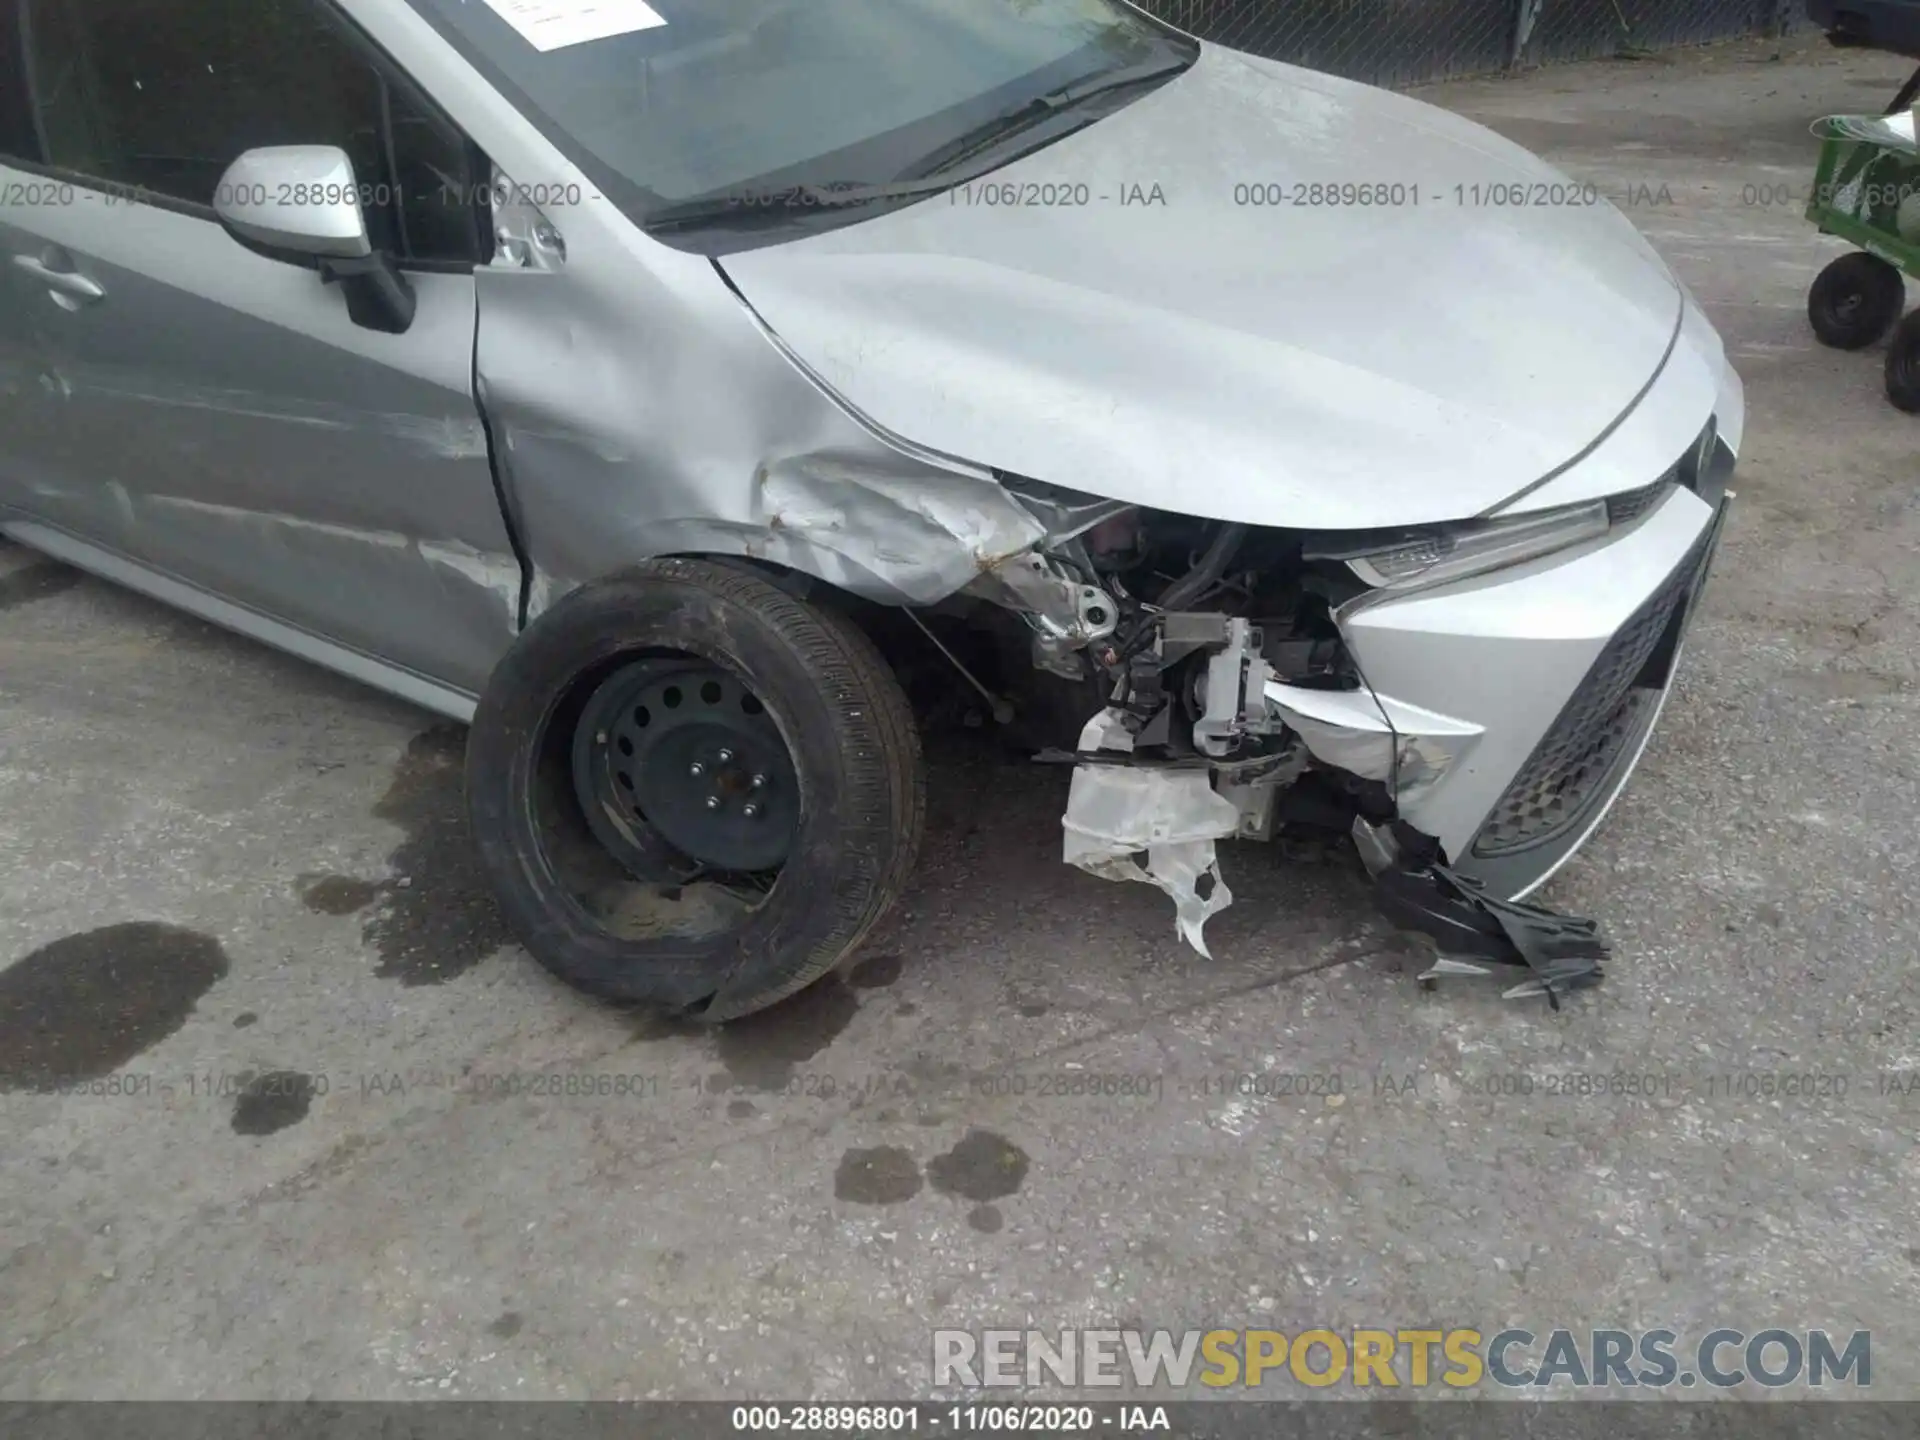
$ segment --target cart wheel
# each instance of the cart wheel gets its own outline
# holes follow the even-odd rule
[[[1910,413],[1920,413],[1920,310],[1903,318],[1895,328],[1885,362],[1885,385],[1888,398],[1897,408]]]
[[[1900,270],[1880,258],[1858,251],[1831,262],[1819,273],[1808,294],[1808,319],[1818,340],[1827,346],[1845,350],[1865,349],[1883,337],[1904,308],[1904,285]]]

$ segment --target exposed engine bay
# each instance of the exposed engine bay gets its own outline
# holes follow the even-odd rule
[[[1511,974],[1511,994],[1560,994],[1599,981],[1608,949],[1594,923],[1499,899],[1448,866],[1440,844],[1399,818],[1397,799],[1444,767],[1449,757],[1396,725],[1393,704],[1374,695],[1342,640],[1335,614],[1370,591],[1340,556],[1339,538],[1198,519],[1072,496],[1020,481],[1007,487],[1048,526],[1047,543],[986,568],[958,597],[926,612],[904,612],[996,723],[1016,732],[1039,761],[1074,766],[1063,824],[1065,861],[1099,877],[1152,884],[1170,896],[1180,937],[1206,956],[1205,922],[1233,902],[1215,850],[1220,839],[1269,840],[1294,829],[1348,834],[1373,878],[1378,907],[1396,926],[1431,938],[1439,954],[1422,981],[1450,974]],[[954,633],[950,622],[998,643],[984,654]]]

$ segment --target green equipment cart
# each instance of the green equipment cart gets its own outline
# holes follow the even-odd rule
[[[1851,242],[1860,249],[1831,262],[1819,273],[1808,294],[1808,317],[1817,338],[1826,345],[1849,350],[1866,348],[1893,331],[1885,363],[1886,392],[1892,403],[1904,411],[1920,413],[1920,311],[1902,318],[1905,297],[1903,273],[1920,278],[1920,146],[1916,142],[1913,110],[1879,116],[1831,116],[1815,123],[1814,132],[1823,143],[1806,215],[1823,232]]]

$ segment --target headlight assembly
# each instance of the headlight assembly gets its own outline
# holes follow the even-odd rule
[[[1342,561],[1365,585],[1390,590],[1439,584],[1518,564],[1606,534],[1610,525],[1606,500],[1593,501],[1504,519],[1476,520],[1399,531],[1313,537],[1303,549],[1303,558]]]
[[[1393,531],[1342,532],[1308,537],[1302,551],[1303,559],[1340,561],[1369,588],[1389,591],[1436,585],[1522,563],[1606,534],[1610,529],[1626,526],[1657,507],[1674,489],[1684,485],[1714,502],[1707,483],[1716,471],[1717,422],[1711,416],[1688,450],[1662,477],[1638,489],[1576,504],[1511,517],[1473,520]]]

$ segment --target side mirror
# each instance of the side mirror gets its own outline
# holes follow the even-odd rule
[[[340,283],[352,321],[360,326],[389,333],[404,333],[412,324],[416,301],[412,288],[387,255],[371,248],[351,160],[338,146],[303,145],[254,148],[245,152],[228,167],[216,189],[214,210],[223,226],[243,245],[274,258],[316,261],[323,281]]]
[[[341,149],[331,146],[258,147],[244,153],[225,171],[215,192],[215,211],[224,226],[240,238],[268,251],[303,257],[365,258],[371,251],[351,161]]]

